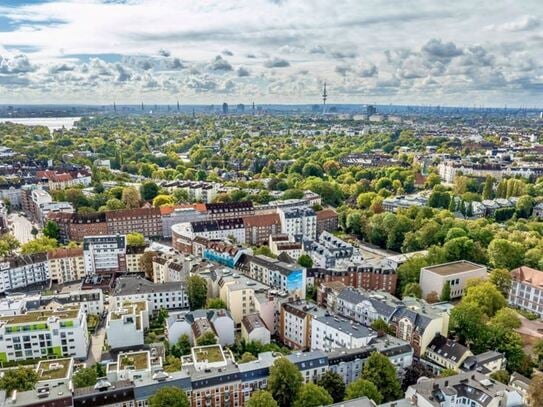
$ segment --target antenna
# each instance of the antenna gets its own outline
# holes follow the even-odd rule
[[[328,96],[327,91],[326,84],[326,80],[324,83],[322,98],[323,102],[323,115],[325,115],[326,109],[326,101]]]

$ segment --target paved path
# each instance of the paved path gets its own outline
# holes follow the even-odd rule
[[[32,224],[27,218],[22,216],[18,214],[9,214],[8,218],[12,232],[16,239],[22,244],[34,239],[34,237],[31,233],[32,229]]]

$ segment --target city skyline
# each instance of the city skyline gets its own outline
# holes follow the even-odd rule
[[[259,103],[319,103],[322,99],[323,83],[327,83],[328,103],[426,104],[468,106],[539,105],[543,80],[543,21],[536,2],[479,4],[461,1],[446,5],[424,1],[405,3],[379,1],[363,2],[346,0],[337,2],[272,0],[198,3],[173,1],[0,1],[0,104],[54,103],[122,104],[127,103],[156,103],[207,104],[226,100],[230,104],[255,100]]]

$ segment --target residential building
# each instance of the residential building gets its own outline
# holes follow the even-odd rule
[[[464,293],[465,287],[468,280],[476,278],[487,278],[487,267],[464,260],[457,261],[433,266],[427,266],[422,268],[420,274],[420,286],[425,299],[429,294],[434,293],[439,297],[442,293],[443,289],[447,283],[450,288],[450,299],[460,298]]]
[[[371,326],[373,322],[379,319],[389,322],[397,310],[404,306],[402,302],[390,294],[385,292],[367,292],[347,287],[339,291],[334,302],[335,308],[329,308],[344,316],[367,326]]]
[[[47,258],[46,254],[41,253],[39,254],[13,256],[0,261],[0,293],[4,293],[21,289],[31,286],[48,283],[49,279],[49,274]]]
[[[73,358],[63,358],[61,359],[52,359],[39,361],[35,370],[38,377],[38,385],[40,388],[49,387],[55,387],[69,383],[72,378],[74,362]]]
[[[306,269],[297,264],[286,263],[263,255],[257,255],[255,256],[247,256],[245,261],[248,276],[269,286],[274,289],[282,291],[299,297],[300,298],[305,298],[306,282]]]
[[[206,220],[206,215],[203,213],[197,210],[193,206],[187,207],[170,206],[160,207],[160,211],[162,222],[162,237],[168,239],[172,237],[172,225],[194,221],[201,221]]]
[[[264,245],[268,243],[269,236],[279,233],[281,230],[281,223],[279,215],[276,212],[271,214],[260,214],[251,216],[247,216],[243,218],[245,230],[245,243],[251,245],[257,246]]]
[[[370,328],[368,328],[363,325],[340,317],[335,315],[326,315],[313,318],[311,326],[311,350],[320,350],[328,352],[338,348],[357,349],[367,346],[373,338],[377,338],[377,333]]]
[[[257,313],[245,315],[242,319],[241,326],[241,337],[247,342],[257,341],[263,344],[269,344],[271,339],[271,334],[269,330],[266,326],[264,322]]]
[[[522,266],[511,271],[512,281],[511,287],[509,292],[508,301],[510,305],[535,313],[541,317],[543,316],[543,271],[531,268],[526,266]]]
[[[197,237],[202,237],[209,240],[224,240],[229,239],[234,241],[239,244],[245,244],[245,231],[243,219],[239,218],[221,219],[177,224],[172,227],[172,246],[177,250],[183,253],[192,253],[192,242]]]
[[[303,252],[303,246],[301,242],[296,242],[293,237],[285,234],[277,234],[275,235],[270,235],[268,243],[271,253],[276,256],[280,256],[282,254],[286,255],[293,260],[296,261],[299,259]]]
[[[140,233],[149,238],[161,238],[163,234],[161,213],[160,208],[138,208],[134,209],[126,209],[106,212],[106,220],[109,234],[126,234],[135,232]]]
[[[224,346],[233,344],[235,340],[234,334],[235,332],[235,326],[234,321],[229,311],[222,309],[215,309],[211,310],[201,309],[196,311],[171,313],[166,322],[166,333],[169,343],[172,345],[177,343],[182,335],[187,335],[191,343],[195,345],[198,338],[207,332],[213,333],[217,338],[220,345]]]
[[[37,214],[36,219],[39,224],[43,226],[47,221],[50,215],[56,213],[66,213],[70,214],[75,212],[75,210],[71,203],[67,202],[50,202],[48,203],[44,203],[40,204],[37,208]]]
[[[283,233],[295,236],[300,236],[307,239],[315,239],[317,235],[316,219],[316,215],[314,210],[310,208],[279,208],[278,211],[281,223],[281,233]]]
[[[52,310],[60,305],[64,306],[81,305],[84,312],[88,315],[95,315],[99,316],[103,314],[104,310],[104,295],[102,289],[90,289],[86,290],[76,290],[65,293],[57,293],[50,295],[45,295],[39,294],[38,298],[32,297],[26,298],[25,305],[28,310],[41,309],[39,308]]]
[[[211,203],[205,203],[205,212],[209,220],[236,218],[242,218],[246,216],[254,215],[254,209],[252,201],[241,201],[239,202]]]
[[[37,171],[36,178],[39,182],[46,184],[48,189],[52,191],[55,190],[59,190],[74,187],[81,185],[86,187],[91,185],[91,174],[85,170],[77,170],[69,172],[61,172],[53,170],[44,170],[42,171]]]
[[[29,311],[22,314],[4,316],[0,316],[0,335],[3,339],[0,343],[0,360],[4,362],[40,358],[52,355],[59,357],[70,356],[79,359],[86,359],[89,343],[86,316],[82,306],[78,304],[69,306],[60,306],[53,310],[41,310]]]
[[[47,253],[47,257],[50,281],[54,284],[63,284],[69,282],[81,280],[87,275],[86,272],[83,252],[82,248],[77,247],[75,248],[59,248]]]
[[[43,205],[52,204],[53,200],[50,194],[46,191],[42,189],[37,188],[30,191],[31,209],[30,215],[34,219],[38,221],[41,219],[41,215],[40,208]]]
[[[454,340],[445,337],[437,334],[427,348],[424,357],[424,361],[428,361],[432,367],[439,372],[442,369],[450,369],[459,372],[461,367],[466,359],[474,354],[466,347]]]
[[[152,263],[153,265],[153,283],[159,284],[169,282],[184,282],[188,276],[190,270],[187,270],[184,265],[184,260],[182,255],[176,255],[158,254],[153,257]]]
[[[117,307],[120,307],[125,302],[144,300],[148,301],[148,308],[150,313],[154,313],[163,308],[169,310],[180,310],[188,308],[188,297],[183,284],[179,282],[156,284],[141,277],[127,276],[117,278],[113,292],[114,300]]]
[[[310,349],[312,344],[312,322],[314,318],[326,315],[326,311],[318,307],[314,304],[301,300],[294,301],[290,299],[281,304],[278,327],[278,335],[282,343],[291,348],[304,351]]]
[[[479,407],[518,407],[523,406],[523,402],[521,394],[512,387],[491,379],[480,373],[476,372],[470,372],[442,378],[437,378],[421,380],[415,385],[409,386],[405,394],[405,398],[411,402],[413,406],[422,407],[436,406],[445,407],[462,407],[466,406]]]
[[[338,230],[338,216],[337,212],[332,209],[328,208],[316,212],[316,235],[319,236],[325,231],[331,233],[332,233]]]
[[[120,307],[108,313],[106,324],[106,330],[107,344],[113,349],[129,348],[144,345],[144,330],[149,327],[149,312],[147,300],[140,300],[138,301],[131,301],[122,302]]]
[[[231,244],[227,242],[217,241],[211,241],[207,240],[203,249],[202,257],[207,260],[232,268],[234,268],[238,263],[243,255],[252,253],[251,251],[240,246]]]
[[[83,248],[86,273],[89,275],[104,273],[123,273],[127,271],[126,258],[126,236],[122,235],[109,235],[105,236],[86,236],[83,241]]]
[[[91,236],[108,235],[108,229],[106,221],[106,216],[104,212],[100,212],[87,214],[81,214],[75,213],[71,214],[70,213],[59,213],[50,213],[48,218],[58,224],[60,231],[60,241],[63,243],[67,243],[71,241],[81,242],[87,236]]]
[[[504,354],[494,351],[489,351],[476,355],[468,356],[462,365],[461,370],[465,372],[476,371],[484,374],[488,376],[500,370],[505,369],[506,363],[506,359]]]

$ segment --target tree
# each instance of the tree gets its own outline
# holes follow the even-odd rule
[[[276,359],[270,369],[268,381],[268,390],[277,402],[279,407],[289,407],[293,404],[302,385],[303,378],[299,370],[294,364],[284,357]]]
[[[422,298],[422,290],[419,284],[417,283],[408,283],[405,287],[405,288],[402,294],[402,297],[409,297]]]
[[[172,205],[174,204],[176,200],[173,196],[165,194],[158,194],[153,200],[153,205],[154,207],[158,207]]]
[[[215,335],[212,331],[208,331],[206,332],[196,339],[196,342],[198,346],[202,346],[213,345],[217,343],[217,339]]]
[[[323,175],[323,171],[321,167],[317,164],[313,162],[308,162],[310,163],[305,164],[302,170],[302,175],[307,178],[308,177],[312,177],[312,176],[321,178]]]
[[[93,366],[88,368],[83,368],[74,373],[72,379],[73,384],[75,388],[79,388],[92,386],[96,384],[98,378],[96,369]]]
[[[193,275],[187,278],[187,288],[189,303],[191,310],[194,310],[204,308],[207,298],[207,284],[205,279],[197,275]]]
[[[37,238],[26,243],[21,246],[21,254],[28,254],[45,253],[50,251],[58,247],[58,242],[54,239],[44,236]]]
[[[440,297],[440,301],[446,302],[450,301],[451,297],[451,286],[449,281],[446,281],[442,288],[441,294]]]
[[[161,326],[165,326],[164,325],[169,315],[168,310],[165,308],[160,308],[157,314],[156,315],[156,324]]]
[[[524,248],[519,242],[512,242],[505,239],[497,238],[491,241],[487,249],[489,261],[495,268],[505,268],[510,270],[518,267],[522,264],[524,257]]]
[[[9,369],[5,371],[3,375],[0,379],[0,389],[6,390],[6,394],[11,395],[14,390],[21,391],[25,391],[34,389],[34,387],[38,380],[38,375],[33,369],[20,366],[14,369]]]
[[[189,407],[190,405],[189,401],[185,392],[181,388],[172,386],[159,388],[148,400],[149,407]]]
[[[20,245],[19,241],[11,234],[7,233],[0,236],[0,257],[8,256],[13,254],[14,250],[21,246]]]
[[[170,348],[170,353],[174,356],[179,358],[182,356],[189,354],[191,351],[191,345],[190,340],[187,334],[182,334],[177,343]]]
[[[310,268],[313,266],[313,262],[312,258],[308,255],[307,254],[303,254],[299,257],[298,262],[298,264],[303,267],[306,268]]]
[[[169,373],[173,372],[177,372],[181,370],[182,366],[181,360],[180,358],[173,355],[170,355],[166,356],[166,366],[164,370]]]
[[[534,345],[533,350],[533,354],[537,363],[537,367],[540,371],[543,367],[543,339],[539,339]]]
[[[433,304],[439,301],[439,296],[437,292],[436,291],[432,291],[428,293],[426,297],[426,301],[431,304]]]
[[[125,204],[119,199],[115,198],[111,198],[106,201],[106,205],[105,205],[107,210],[111,211],[124,209],[125,208]]]
[[[517,329],[521,326],[521,322],[517,312],[510,308],[501,308],[490,321],[491,324],[501,326],[506,329],[511,330]]]
[[[434,377],[433,370],[428,366],[420,362],[415,361],[411,366],[407,367],[404,371],[402,383],[402,390],[406,390],[410,386],[417,383],[418,379],[421,377],[426,377],[430,378]]]
[[[147,181],[142,184],[140,188],[140,191],[142,199],[146,201],[150,201],[154,199],[158,194],[159,192],[159,188],[157,184],[151,181]]]
[[[506,269],[493,269],[489,275],[489,281],[497,287],[504,297],[508,297],[511,285],[512,279],[511,273]]]
[[[270,392],[263,390],[260,390],[253,392],[246,406],[247,407],[278,407],[277,403]]]
[[[495,380],[504,384],[508,385],[510,380],[510,374],[506,371],[508,370],[498,370],[490,375],[491,378]]]
[[[126,235],[127,245],[130,246],[145,246],[145,239],[143,234],[136,232],[131,232],[133,233],[129,233]]]
[[[311,383],[307,383],[302,386],[294,403],[294,407],[318,407],[328,405],[333,403],[333,399],[329,393],[322,387],[318,385]]]
[[[379,319],[374,320],[371,325],[371,328],[377,332],[378,332],[379,336],[381,336],[385,334],[390,334],[391,332],[391,327],[381,318],[377,318]]]
[[[339,402],[343,400],[345,395],[345,384],[343,378],[338,373],[331,371],[327,371],[318,379],[317,384],[322,387],[330,394],[332,398],[335,403]]]
[[[121,199],[127,209],[132,209],[141,207],[140,206],[140,200],[141,198],[139,193],[138,190],[133,187],[125,187],[122,191],[122,197]]]
[[[57,240],[57,241],[60,240],[60,229],[57,223],[51,220],[48,220],[44,227],[42,231],[44,236]]]
[[[226,309],[227,307],[224,301],[220,298],[211,298],[207,300],[207,309]]]
[[[258,358],[251,353],[249,352],[245,352],[241,357],[238,362],[240,364],[246,363],[257,360]]]
[[[466,303],[463,300],[460,304],[453,308],[451,312],[450,325],[450,330],[456,334],[462,343],[473,343],[484,336],[486,316],[476,302]]]
[[[534,201],[532,197],[528,195],[524,195],[520,197],[519,197],[516,203],[516,208],[517,216],[523,218],[527,218],[531,216],[534,205]]]
[[[485,180],[485,184],[484,185],[482,194],[482,198],[486,200],[492,199],[494,197],[493,188],[493,184],[494,180],[491,176],[487,176]]]
[[[543,406],[543,374],[539,373],[533,377],[527,391],[527,401],[529,407],[538,407]]]
[[[35,226],[32,226],[31,231],[32,236],[35,237],[38,235],[39,231]]]
[[[396,375],[396,370],[394,366],[388,358],[382,354],[375,352],[373,352],[368,359],[364,367],[361,377],[373,383],[381,392],[385,401],[392,401],[398,399],[402,396],[401,386]]]
[[[466,304],[473,303],[485,314],[489,317],[494,316],[498,310],[506,306],[506,300],[499,290],[489,281],[483,281],[478,284],[468,287],[462,300],[462,304]]]
[[[454,376],[458,374],[454,369],[447,368],[442,370],[441,371],[439,376],[443,378],[446,377]]]
[[[384,397],[373,382],[360,378],[355,381],[351,383],[347,386],[346,391],[345,400],[350,400],[365,396],[372,400],[377,404],[381,404],[384,398]]]

